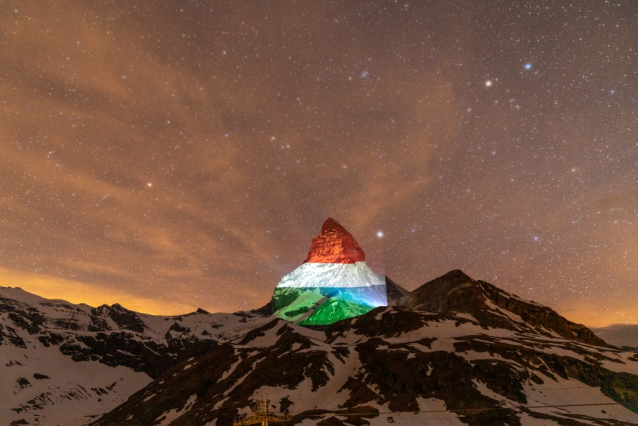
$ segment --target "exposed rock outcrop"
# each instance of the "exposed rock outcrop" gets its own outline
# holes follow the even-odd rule
[[[567,425],[605,424],[610,425],[638,425],[638,375],[632,374],[630,355],[613,348],[594,347],[571,340],[495,328],[484,330],[477,321],[464,314],[427,313],[409,308],[379,307],[361,316],[311,330],[278,319],[251,331],[244,336],[174,367],[113,411],[95,422],[96,426],[152,424],[170,418],[173,425],[198,426],[230,424],[237,414],[249,412],[254,399],[270,399],[273,411],[287,411],[293,418],[282,425],[314,424],[325,425],[411,424],[520,426],[524,424]],[[587,393],[570,392],[565,389],[579,389]]]
[[[303,263],[346,263],[348,264],[365,261],[365,254],[353,236],[340,224],[332,218],[328,218],[322,225],[322,233],[318,237],[313,239],[310,250]]]
[[[22,424],[42,425],[53,424],[76,425],[85,424],[91,418],[110,410],[171,367],[185,360],[208,352],[244,330],[255,328],[254,321],[264,323],[270,314],[268,305],[262,309],[231,314],[217,313],[212,314],[200,309],[190,314],[162,317],[133,312],[118,304],[95,307],[77,305],[61,300],[47,300],[17,288],[0,287],[0,382],[8,384],[0,395],[0,420],[1,425]]]
[[[440,277],[428,282],[400,299],[398,306],[406,307],[429,312],[463,312],[471,314],[485,327],[505,328],[513,330],[532,329],[536,332],[543,334],[555,333],[565,338],[598,346],[608,346],[605,341],[599,338],[585,326],[569,321],[550,308],[531,301],[527,301],[504,291],[493,285],[484,281],[474,280],[459,270],[454,270]],[[507,314],[502,311],[511,312],[520,318]]]
[[[385,276],[386,289],[388,306],[396,306],[401,298],[408,294],[410,292],[405,289],[389,278],[389,277]]]
[[[384,276],[376,273],[365,263],[365,254],[352,235],[335,220],[330,218],[323,223],[321,236],[312,240],[311,249],[305,262],[290,273],[283,277],[276,287],[271,302],[273,313],[280,318],[305,325],[324,325],[365,313],[378,306],[387,306],[387,293]]]

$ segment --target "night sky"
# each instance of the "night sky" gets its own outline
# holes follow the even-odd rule
[[[356,237],[373,266],[410,290],[454,268],[551,307],[569,319],[593,326],[638,321],[638,2],[634,1],[296,1],[170,1],[163,3],[153,1],[77,2],[3,1],[0,10],[0,285],[18,286],[41,296],[97,305],[118,302],[133,310],[161,314],[187,313],[197,308],[229,312],[267,304],[278,281],[303,261],[325,218],[334,217]]]

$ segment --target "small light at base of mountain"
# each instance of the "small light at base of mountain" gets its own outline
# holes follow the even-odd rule
[[[384,235],[385,234],[381,231],[378,231],[377,233],[377,237],[382,238]]]

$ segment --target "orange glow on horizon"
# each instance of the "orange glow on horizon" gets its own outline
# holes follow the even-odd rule
[[[154,315],[180,315],[195,311],[198,306],[141,297],[128,293],[96,285],[39,274],[27,274],[6,269],[0,268],[0,285],[7,287],[19,287],[28,292],[47,299],[62,299],[74,304],[84,303],[90,306],[95,307],[105,304],[112,305],[117,303],[132,311]],[[597,313],[591,307],[584,305],[579,305],[574,308],[568,309],[555,309],[560,315],[573,322],[591,327],[604,327],[612,324],[629,323],[635,323],[636,313],[625,310],[621,310],[603,315]],[[251,306],[246,309],[258,308],[258,306]],[[213,310],[202,307],[210,312]]]
[[[132,311],[154,315],[177,315],[189,313],[195,311],[197,307],[190,305],[140,297],[132,294],[108,288],[93,284],[89,284],[45,275],[23,273],[0,268],[0,285],[7,287],[19,287],[28,292],[47,299],[60,299],[75,304],[83,303],[95,307],[105,304],[112,305],[117,303]]]

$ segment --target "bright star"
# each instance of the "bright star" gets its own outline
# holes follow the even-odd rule
[[[377,234],[378,237],[381,238],[385,235],[383,233],[382,231],[378,231]]]
[[[530,63],[526,63],[524,67],[526,70],[530,70],[532,68],[532,64]]]
[[[490,80],[489,80],[485,82],[485,86],[490,87],[492,85],[492,81]]]

